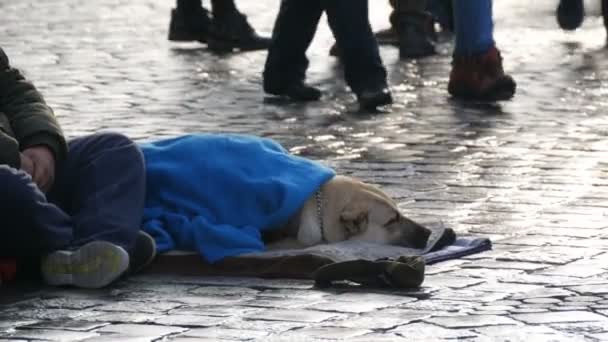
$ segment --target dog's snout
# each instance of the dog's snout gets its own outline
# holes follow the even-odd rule
[[[425,248],[427,244],[429,238],[431,234],[430,230],[421,226],[417,226],[414,230],[413,234],[408,239],[410,243],[411,244],[416,248]]]

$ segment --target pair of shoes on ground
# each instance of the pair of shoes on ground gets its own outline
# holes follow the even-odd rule
[[[300,82],[280,89],[271,89],[267,87],[265,89],[266,92],[273,95],[285,97],[292,101],[299,102],[305,102],[316,101],[320,99],[322,95],[321,89],[308,85],[304,82]],[[390,90],[385,86],[379,86],[375,87],[370,87],[361,91],[356,94],[360,107],[364,110],[374,110],[378,107],[390,104],[393,102]]]
[[[221,17],[215,16],[212,19],[209,12],[205,9],[201,7],[193,11],[187,11],[177,8],[172,10],[168,39],[172,41],[198,41],[207,44],[211,50],[221,52],[229,52],[235,49],[246,51],[268,49],[271,42],[270,38],[258,35],[249,23],[245,15],[237,11],[227,13]]]
[[[90,242],[74,250],[60,250],[49,254],[42,260],[41,269],[43,278],[47,284],[57,286],[69,285],[84,288],[101,288],[110,284],[127,272],[136,273],[152,262],[156,254],[156,247],[154,239],[144,232],[139,231],[133,252],[130,256],[125,249],[112,243],[104,241],[96,241]]]

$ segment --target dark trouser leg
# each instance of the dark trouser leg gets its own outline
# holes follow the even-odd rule
[[[2,184],[2,192],[0,196],[0,216],[1,220],[0,227],[0,256],[21,258],[26,257],[37,257],[57,249],[66,248],[73,239],[73,224],[70,216],[53,204],[48,202],[45,196],[32,181],[30,176],[23,171],[17,170],[4,165],[0,165],[0,184]]]
[[[603,18],[604,25],[607,31],[608,31],[608,0],[602,0],[602,7],[601,5]]]
[[[272,94],[284,92],[287,87],[304,81],[308,63],[306,52],[315,34],[322,11],[320,0],[283,0],[273,30],[273,40],[266,60],[264,72],[264,90]]]
[[[222,16],[224,15],[233,13],[238,11],[235,4],[234,0],[211,0],[212,9],[212,13],[216,16]]]
[[[340,50],[344,67],[346,81],[353,91],[357,94],[366,89],[386,86],[386,72],[379,53],[379,49],[370,25],[368,15],[368,0],[325,0],[324,4],[330,27],[335,37]]]
[[[177,0],[176,5],[177,9],[187,11],[191,11],[196,10],[202,7],[202,1],[200,0]]]
[[[145,194],[145,169],[141,151],[133,142],[124,136],[112,133],[93,135],[76,139],[69,142],[69,151],[67,159],[57,170],[57,181],[48,198],[62,208],[72,217],[74,236],[71,246],[80,246],[95,239],[111,242],[131,251],[141,224]]]

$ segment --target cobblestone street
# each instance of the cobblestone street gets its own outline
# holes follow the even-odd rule
[[[373,115],[357,113],[355,100],[345,87],[338,62],[326,54],[333,40],[324,20],[311,49],[310,80],[328,93],[318,104],[289,105],[266,102],[260,84],[265,51],[220,56],[209,53],[201,43],[172,43],[166,40],[170,9],[175,1],[129,0],[5,0],[1,2],[0,43],[14,65],[24,70],[55,110],[67,134],[71,137],[100,130],[120,130],[138,141],[193,132],[228,132],[256,134],[275,138],[295,153],[323,161],[342,172],[379,185],[395,198],[408,216],[423,223],[441,221],[461,234],[490,237],[494,250],[429,266],[423,288],[414,296],[398,292],[319,290],[310,281],[146,275],[126,279],[108,289],[93,291],[48,288],[34,291],[0,307],[0,340],[107,341],[322,341],[346,339],[350,341],[608,341],[608,69],[606,37],[596,1],[591,1],[584,27],[573,33],[561,32],[554,17],[556,1],[495,0],[496,39],[504,57],[505,68],[518,81],[518,91],[513,100],[497,104],[464,103],[449,99],[447,88],[452,46],[447,37],[441,37],[440,55],[420,60],[399,61],[397,48],[381,47],[396,101],[390,112]],[[239,1],[258,30],[270,32],[278,8],[279,0]],[[388,2],[372,0],[372,19],[375,30],[387,26]]]

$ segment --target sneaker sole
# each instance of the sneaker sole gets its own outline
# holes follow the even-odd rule
[[[100,288],[105,286],[117,279],[127,270],[129,263],[129,257],[127,252],[122,248],[109,242],[99,241],[95,241],[87,244],[74,251],[58,251],[50,254],[42,263],[42,274],[47,284],[56,286],[69,285],[84,288]]]

